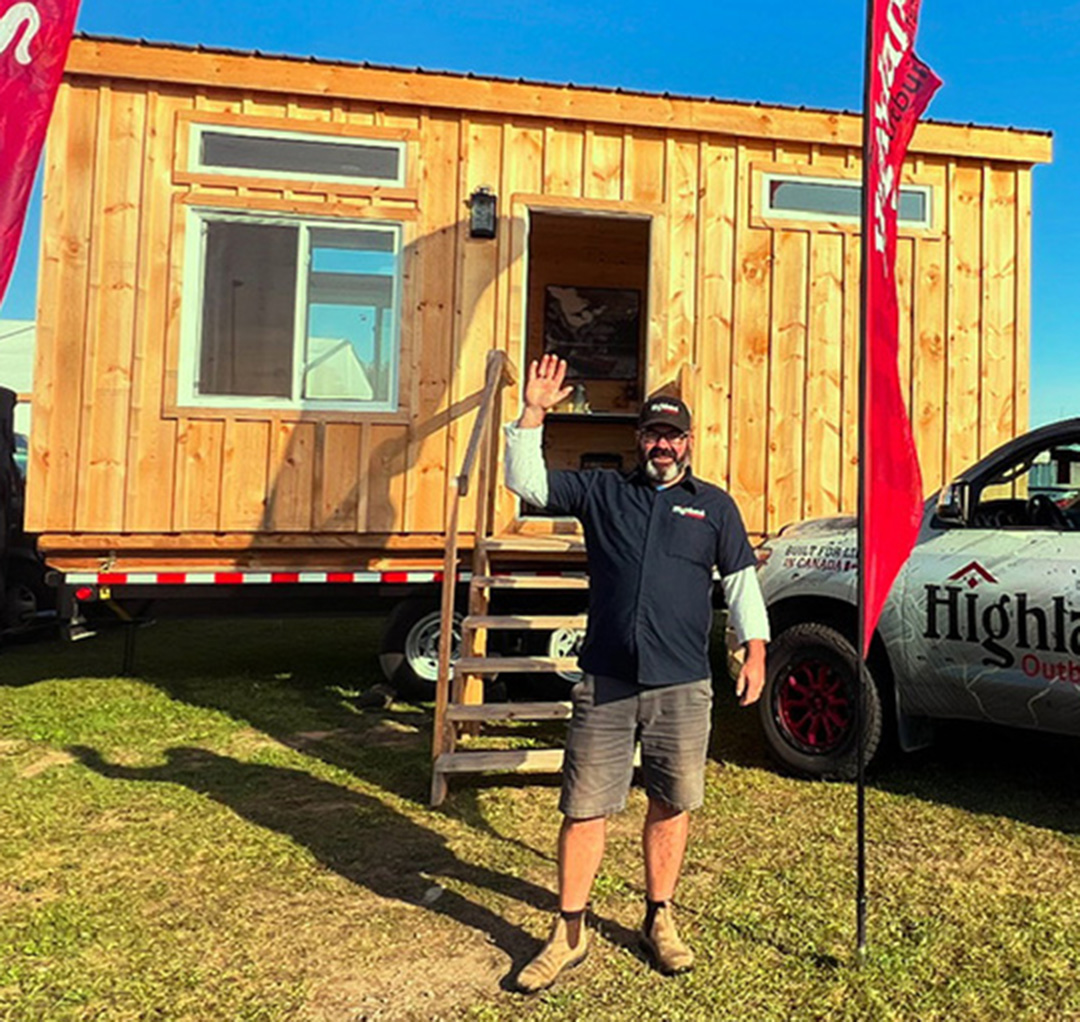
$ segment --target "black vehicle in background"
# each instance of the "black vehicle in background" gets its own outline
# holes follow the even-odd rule
[[[0,639],[25,634],[55,620],[55,590],[46,584],[46,565],[38,554],[34,539],[23,530],[25,498],[25,439],[14,432],[14,413],[16,393],[0,386]]]

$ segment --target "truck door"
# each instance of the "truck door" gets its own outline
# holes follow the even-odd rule
[[[966,718],[1080,734],[1080,436],[1059,438],[1014,460],[990,465],[968,484],[967,513],[962,521],[934,521],[910,558],[902,582],[903,613],[908,641],[902,644],[904,658],[902,696],[906,710],[938,716]]]

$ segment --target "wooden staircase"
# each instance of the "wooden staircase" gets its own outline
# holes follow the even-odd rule
[[[514,379],[504,353],[496,352],[489,357],[484,395],[460,474],[453,479],[445,550],[441,637],[433,741],[432,806],[445,800],[450,775],[486,773],[557,773],[562,769],[563,749],[559,746],[503,748],[480,747],[478,741],[483,725],[533,723],[541,725],[570,718],[570,702],[484,702],[484,679],[499,675],[576,671],[576,659],[545,656],[488,656],[488,635],[496,630],[545,631],[585,628],[585,614],[491,613],[493,593],[507,590],[560,592],[588,590],[588,581],[584,574],[584,544],[579,535],[540,536],[511,534],[489,535],[496,489],[500,484],[497,455],[500,438],[496,434],[502,388]],[[451,628],[458,571],[458,529],[461,501],[470,491],[474,469],[477,476],[475,529],[467,614],[463,621],[460,657],[451,669]],[[514,738],[525,737],[525,729],[515,729]]]
[[[479,541],[474,549],[474,573],[469,585],[469,612],[463,621],[461,654],[450,673],[446,708],[440,715],[438,700],[436,708],[437,733],[443,738],[436,743],[431,792],[431,805],[439,805],[446,796],[448,775],[491,772],[554,773],[561,771],[563,752],[562,746],[537,748],[469,748],[470,740],[475,742],[482,725],[528,722],[546,723],[570,718],[571,706],[568,701],[484,702],[484,679],[500,675],[576,672],[577,658],[542,656],[488,656],[487,649],[489,632],[499,630],[552,632],[557,629],[585,629],[585,614],[488,614],[494,590],[540,590],[554,593],[587,590],[588,579],[581,573],[554,575],[536,574],[535,569],[509,574],[490,573],[490,561],[494,550],[501,554],[528,552],[534,555],[543,551],[533,539],[520,543],[506,536]],[[562,541],[550,544],[549,555],[564,561],[569,552],[583,552],[583,543],[571,546]]]

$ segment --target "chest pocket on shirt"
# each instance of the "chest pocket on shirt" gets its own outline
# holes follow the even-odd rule
[[[706,520],[681,515],[671,512],[671,520],[667,523],[665,547],[666,553],[689,560],[709,568],[714,565],[716,548],[716,534],[711,524]]]

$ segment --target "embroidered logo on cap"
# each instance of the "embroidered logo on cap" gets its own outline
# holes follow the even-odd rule
[[[679,414],[681,410],[679,406],[666,402],[658,401],[650,404],[649,407],[650,412],[664,412],[670,414]]]

